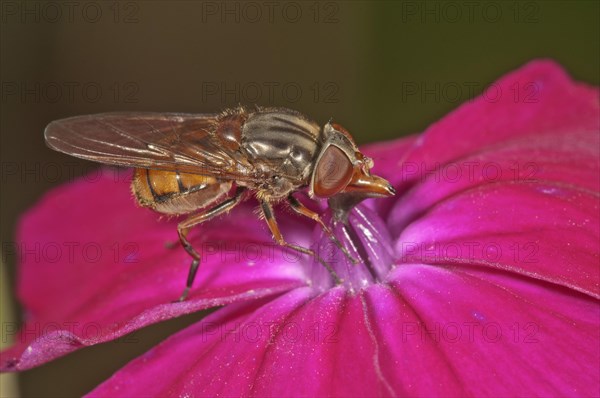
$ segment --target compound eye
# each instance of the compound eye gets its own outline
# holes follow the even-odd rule
[[[344,189],[352,179],[353,171],[353,166],[350,160],[342,150],[335,146],[331,145],[325,151],[319,160],[315,168],[315,173],[313,183],[313,191],[316,196],[324,198],[330,197],[338,193]]]

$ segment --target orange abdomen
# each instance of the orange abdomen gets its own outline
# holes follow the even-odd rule
[[[132,190],[139,204],[145,207],[149,207],[158,212],[166,214],[186,214],[203,208],[216,201],[228,193],[232,186],[233,182],[218,180],[211,176],[150,169],[135,169],[132,184]]]

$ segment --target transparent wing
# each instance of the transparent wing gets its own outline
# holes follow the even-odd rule
[[[131,167],[178,171],[197,174],[209,174],[225,179],[251,179],[251,166],[236,152],[226,149],[212,132],[218,115],[212,114],[149,113],[106,113],[93,115],[79,116],[55,121],[49,124],[45,131],[46,143],[53,149],[76,157],[107,164]]]

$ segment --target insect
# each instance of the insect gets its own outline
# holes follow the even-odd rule
[[[74,117],[51,122],[45,130],[45,141],[50,148],[73,156],[106,164],[133,167],[132,191],[140,205],[168,215],[190,215],[177,226],[180,243],[192,259],[185,288],[179,299],[185,300],[193,283],[200,264],[200,256],[187,239],[191,228],[228,211],[247,198],[254,196],[260,204],[260,209],[275,241],[280,245],[317,258],[328,270],[336,282],[340,281],[333,269],[310,249],[289,243],[283,237],[273,213],[273,205],[284,202],[294,211],[317,222],[331,241],[335,243],[349,259],[357,263],[317,213],[305,206],[293,194],[306,189],[310,198],[327,198],[335,220],[348,224],[348,212],[363,199],[392,196],[396,192],[385,179],[369,174],[374,162],[361,153],[349,133],[341,126],[330,121],[321,127],[296,111],[282,108],[257,108],[251,112],[241,107],[216,114],[150,113],[107,113]]]

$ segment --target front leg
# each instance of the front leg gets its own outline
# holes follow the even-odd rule
[[[329,272],[336,284],[341,284],[341,280],[333,268],[312,250],[307,248],[286,242],[280,231],[273,213],[271,204],[265,200],[261,200],[261,209],[267,223],[275,241],[280,245],[294,250],[307,255],[314,256]]]
[[[330,229],[324,222],[321,218],[319,214],[309,209],[305,206],[293,196],[290,194],[288,197],[288,202],[292,210],[299,214],[304,216],[310,218],[318,223],[321,227],[327,236],[344,254],[353,264],[357,264],[360,262],[351,255],[346,248],[337,238]]]

